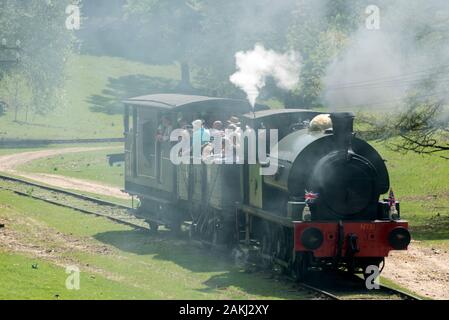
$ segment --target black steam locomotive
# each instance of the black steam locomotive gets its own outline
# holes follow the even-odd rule
[[[392,198],[379,200],[389,189],[389,177],[383,159],[368,143],[355,137],[353,130],[353,113],[334,113],[330,115],[331,127],[313,131],[309,123],[322,113],[309,110],[295,109],[270,110],[258,105],[253,112],[246,101],[186,95],[160,94],[133,98],[125,101],[125,191],[140,198],[140,205],[134,214],[147,220],[153,231],[163,224],[175,232],[179,232],[182,225],[188,225],[190,236],[212,246],[234,248],[237,256],[266,265],[275,265],[292,272],[300,279],[311,269],[346,268],[351,271],[363,270],[369,265],[379,266],[391,250],[406,250],[410,241],[407,222],[400,219],[399,203]],[[267,157],[252,163],[247,160],[230,164],[189,162],[175,165],[169,155],[176,141],[160,138],[161,122],[174,129],[197,119],[205,119],[207,124],[217,120],[224,122],[232,116],[237,117],[241,128],[277,130],[278,143],[256,148],[266,148]],[[260,175],[261,169],[276,164],[271,175]]]

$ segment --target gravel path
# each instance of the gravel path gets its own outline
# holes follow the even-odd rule
[[[96,182],[53,174],[35,173],[22,172],[16,169],[19,166],[32,161],[43,158],[70,153],[88,152],[92,151],[112,149],[117,147],[74,147],[72,148],[67,148],[51,149],[36,151],[26,152],[3,156],[0,156],[0,172],[11,174],[50,185],[55,187],[80,191],[115,197],[123,199],[130,199],[129,195],[121,191],[120,188],[110,186]]]
[[[449,300],[449,252],[445,249],[422,245],[417,241],[413,241],[407,251],[392,251],[386,261],[386,265],[381,275],[425,297],[433,299],[438,299]]]

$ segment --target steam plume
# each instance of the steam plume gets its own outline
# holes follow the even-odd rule
[[[357,31],[349,37],[347,48],[329,65],[323,78],[324,89],[323,96],[323,103],[333,110],[342,108],[346,109],[373,108],[380,110],[395,110],[406,107],[405,99],[409,93],[421,92],[421,98],[431,98],[449,100],[447,85],[447,74],[449,67],[449,61],[447,37],[447,26],[449,7],[447,0],[420,0],[413,1],[399,0],[395,1],[379,0],[381,25],[379,30],[370,30],[362,23]]]
[[[275,51],[266,49],[260,44],[256,44],[254,49],[250,51],[243,51],[237,52],[235,56],[236,62],[237,72],[230,76],[230,81],[245,92],[250,103],[254,107],[256,100],[259,95],[260,91],[265,85],[266,78],[270,76],[274,79],[278,87],[285,90],[291,90],[298,84],[301,67],[299,55],[292,51],[282,54]]]

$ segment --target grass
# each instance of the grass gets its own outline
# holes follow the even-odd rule
[[[384,144],[376,143],[372,143],[386,161],[390,176],[390,183],[395,193],[396,197],[401,203],[401,216],[405,219],[409,220],[413,238],[430,245],[442,245],[449,246],[449,160],[434,156],[424,156],[413,153],[403,154],[389,150]]]
[[[16,240],[9,246],[5,246],[5,241],[0,242],[0,275],[2,282],[0,289],[0,298],[53,299],[57,293],[61,299],[131,299],[135,298],[150,299],[291,299],[312,298],[305,293],[297,290],[291,290],[291,285],[262,277],[257,274],[246,273],[232,265],[228,256],[223,256],[193,247],[186,241],[172,239],[163,232],[157,237],[151,236],[145,231],[136,231],[129,227],[114,223],[106,219],[82,214],[71,210],[58,207],[35,200],[21,197],[6,191],[0,191],[0,220],[6,224],[5,231]],[[67,291],[64,286],[67,275],[64,272],[67,265],[77,265],[81,271],[81,291]],[[39,269],[33,269],[32,264],[37,264]]]
[[[393,289],[398,290],[411,295],[420,299],[427,300],[429,300],[429,298],[420,295],[408,289],[398,285],[392,281],[388,279],[381,276],[379,280],[380,284],[383,285],[388,286],[388,287]]]
[[[153,297],[147,292],[138,288],[115,281],[109,280],[97,274],[86,272],[80,273],[80,286],[79,290],[72,289],[72,290],[67,289],[66,282],[68,275],[65,268],[35,258],[31,258],[21,255],[8,253],[0,251],[0,272],[2,276],[2,285],[0,288],[0,299],[28,300],[43,299],[47,300],[58,299],[66,300],[81,299],[138,299],[149,298]]]
[[[123,146],[118,146],[117,148],[111,149],[88,152],[65,154],[51,157],[43,158],[33,161],[18,167],[19,171],[54,174],[76,178],[100,182],[105,184],[122,188],[124,187],[124,169],[123,164],[116,164],[110,167],[107,160],[107,155],[113,153],[118,153],[123,152]]]
[[[0,116],[0,138],[40,139],[50,139],[99,138],[122,137],[122,115],[121,100],[136,95],[145,94],[154,91],[164,92],[173,87],[173,83],[180,79],[179,67],[175,65],[153,66],[117,58],[72,55],[67,64],[65,88],[65,103],[44,116],[35,116],[32,121],[24,122],[24,115],[20,112],[18,122],[14,122],[14,110],[9,110],[4,116]]]
[[[63,144],[49,145],[45,147],[37,148],[22,147],[18,148],[0,148],[0,156],[24,152],[37,151],[47,149],[51,149],[77,147],[110,147],[114,149],[82,153],[75,153],[41,159],[19,166],[19,170],[30,172],[48,173],[89,180],[103,183],[122,188],[124,184],[124,180],[123,173],[124,169],[123,164],[116,164],[110,167],[106,158],[107,154],[116,152],[118,153],[123,151],[122,145],[118,143],[97,143],[93,144]],[[131,206],[137,206],[138,200],[134,198],[134,202],[130,200],[107,196],[76,190],[68,190],[91,197],[124,205]],[[22,177],[17,177],[26,180],[30,180]],[[71,161],[69,166],[66,161]],[[52,163],[49,167],[48,163]]]

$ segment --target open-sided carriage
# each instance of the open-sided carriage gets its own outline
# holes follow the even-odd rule
[[[174,143],[169,140],[157,141],[156,136],[163,117],[168,117],[173,129],[179,128],[180,124],[190,124],[196,119],[204,119],[208,122],[219,120],[224,122],[232,116],[245,114],[251,110],[248,102],[239,100],[168,94],[162,94],[134,98],[125,101],[125,156],[126,162],[125,189],[128,193],[139,197],[141,204],[138,211],[138,215],[145,218],[153,229],[157,229],[158,225],[165,225],[177,231],[181,223],[185,221],[194,221],[194,227],[200,228],[203,232],[213,224],[210,220],[211,215],[217,214],[221,217],[232,216],[235,210],[234,203],[241,200],[242,192],[240,188],[240,168],[236,166],[193,164],[174,165],[170,159],[170,150]]]

